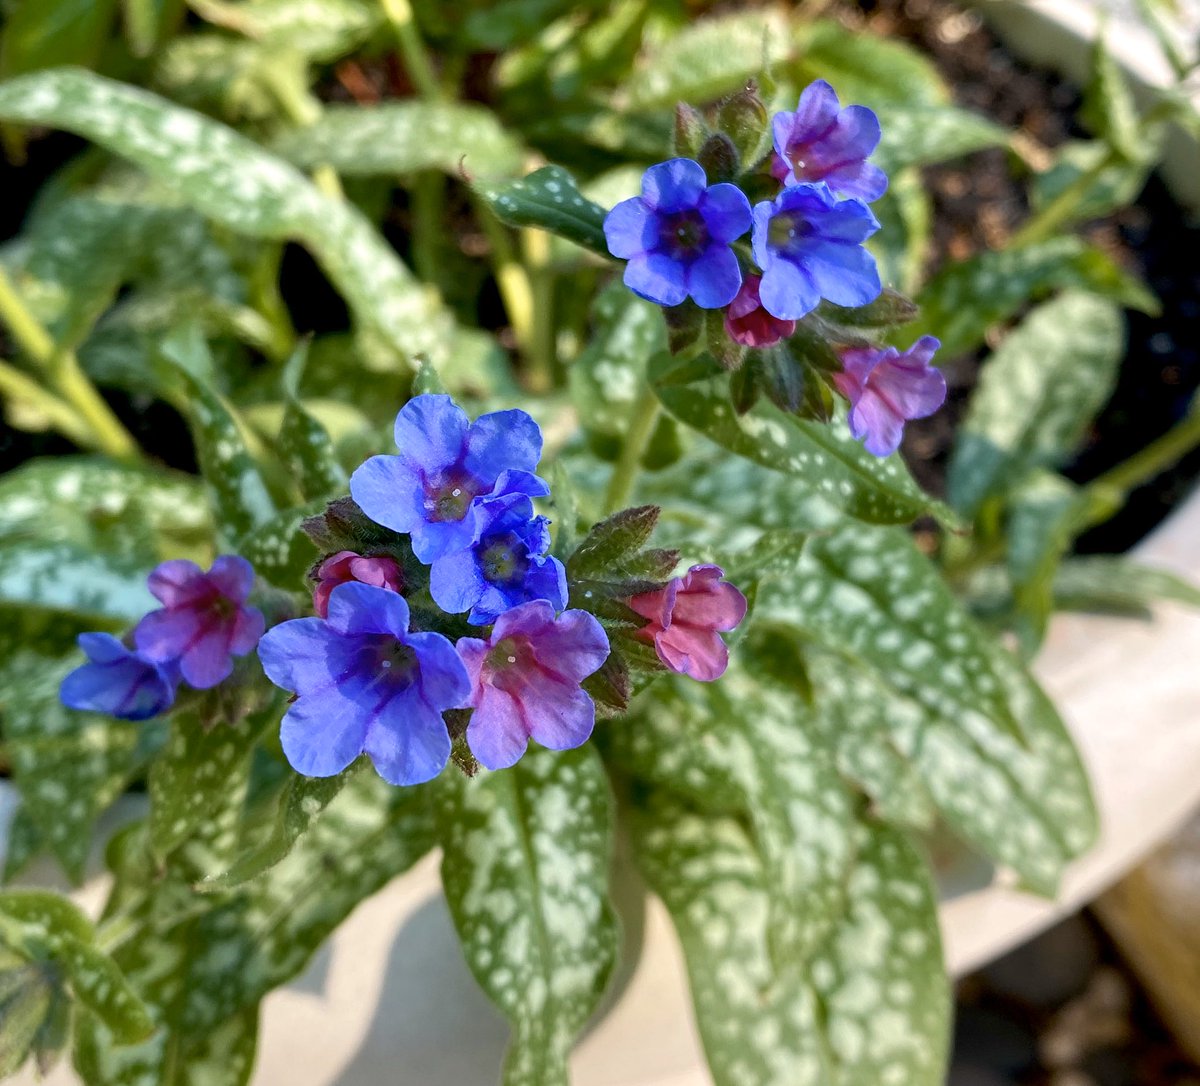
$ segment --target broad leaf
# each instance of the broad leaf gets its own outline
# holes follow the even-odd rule
[[[882,133],[881,142],[871,158],[889,174],[909,166],[926,165],[958,157],[987,147],[1002,146],[1007,142],[1008,134],[1004,129],[976,114],[946,106],[922,107],[890,105],[880,110],[879,117]]]
[[[844,103],[862,103],[876,109],[889,104],[905,106],[935,106],[949,102],[950,94],[931,60],[908,44],[846,27],[832,20],[818,20],[799,28],[796,35],[801,57],[797,72],[804,83],[818,78],[830,81]]]
[[[603,255],[607,255],[607,247],[603,233],[604,209],[581,195],[573,177],[559,166],[546,166],[517,181],[501,185],[481,186],[478,191],[501,221],[512,226],[533,226],[549,231]]]
[[[440,814],[443,853],[442,876],[448,902],[469,965],[478,982],[513,1025],[513,1037],[505,1063],[505,1086],[566,1086],[567,1058],[576,1036],[597,1005],[615,964],[618,934],[607,891],[612,815],[608,783],[596,752],[587,746],[566,753],[531,749],[514,768],[467,779],[455,775],[446,788]]]
[[[740,12],[719,17],[699,20],[678,30],[663,34],[662,40],[645,49],[631,78],[620,93],[620,104],[631,110],[673,108],[678,101],[704,104],[742,87],[748,79],[788,57],[792,49],[787,22],[779,10],[766,9]]]
[[[678,419],[733,452],[792,477],[790,485],[795,496],[817,495],[860,520],[876,523],[903,523],[930,511],[941,516],[947,512],[920,490],[898,456],[882,459],[873,456],[851,437],[843,413],[831,424],[795,418],[767,404],[758,404],[740,419],[734,412],[728,393],[728,380],[714,361],[703,358],[672,369],[670,360],[659,356],[651,370],[660,378],[653,387],[668,411]]]
[[[192,207],[235,231],[263,238],[298,240],[310,250],[349,303],[361,323],[379,333],[401,358],[423,353],[436,360],[452,354],[453,323],[441,303],[415,279],[369,223],[349,202],[328,197],[294,168],[219,123],[140,90],[79,71],[59,69],[11,80],[0,87],[0,118],[13,122],[63,128],[92,140],[125,157],[167,185]]]
[[[116,14],[118,0],[56,0],[52,3],[22,3],[6,11],[0,43],[0,79],[57,65],[71,64],[91,66],[98,61]]]
[[[827,1044],[821,1033],[821,1013],[816,995],[804,974],[795,970],[776,972],[768,947],[768,886],[770,877],[739,819],[723,815],[702,815],[656,791],[647,807],[634,809],[633,840],[638,864],[650,885],[669,910],[683,949],[697,1021],[714,1086],[830,1086],[837,1081]]]
[[[109,624],[132,623],[157,605],[146,587],[147,569],[138,561],[100,553],[69,543],[47,543],[20,540],[0,544],[0,604],[59,611]]]
[[[954,506],[970,515],[984,499],[1019,480],[1034,467],[1056,467],[1069,457],[1090,422],[1111,394],[1124,348],[1124,324],[1118,307],[1091,294],[1068,292],[1034,310],[987,360],[955,446],[948,473],[948,493]]]
[[[941,339],[943,357],[949,358],[980,347],[988,330],[1014,316],[1026,303],[1056,289],[1075,288],[1087,290],[1127,306],[1153,314],[1158,311],[1158,303],[1145,287],[1118,268],[1107,255],[1074,237],[1066,236],[1019,248],[985,252],[969,260],[948,266],[931,279],[916,299],[922,309],[916,321],[899,330],[897,341],[906,345],[925,333]]]
[[[1103,556],[1081,556],[1065,560],[1057,571],[1053,589],[1056,608],[1076,610],[1132,610],[1139,613],[1149,605],[1160,600],[1177,602],[1193,607],[1200,607],[1200,588],[1168,570],[1147,566],[1125,557]]]
[[[293,52],[315,61],[331,61],[351,52],[364,43],[383,22],[383,11],[377,5],[360,3],[356,0],[256,0],[251,4],[231,2],[227,0],[190,0],[191,7],[211,23],[242,33],[276,53]]]
[[[511,177],[520,171],[523,154],[521,146],[492,113],[482,106],[405,100],[365,108],[357,106],[328,106],[314,124],[283,134],[273,145],[278,154],[307,170],[326,163],[345,176],[406,175],[432,168],[459,178],[488,179]]]
[[[1052,166],[1035,177],[1030,193],[1031,202],[1035,210],[1044,207],[1087,173],[1096,169],[1100,170],[1079,202],[1068,224],[1101,218],[1134,202],[1144,187],[1158,154],[1153,154],[1132,162],[1119,162],[1100,168],[1110,149],[1101,141],[1071,141],[1057,149]],[[1148,132],[1144,138],[1157,149],[1161,143],[1161,136]]]

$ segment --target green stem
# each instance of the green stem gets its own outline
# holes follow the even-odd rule
[[[1193,409],[1189,415],[1170,430],[1125,461],[1089,483],[1089,489],[1122,496],[1166,470],[1184,456],[1200,446],[1200,407]]]
[[[0,361],[0,393],[12,400],[26,403],[46,416],[54,429],[76,443],[85,446],[93,445],[93,435],[90,428],[74,408],[43,388],[34,380],[7,362]]]
[[[1121,156],[1111,148],[1097,163],[1081,174],[1030,219],[1011,238],[1009,248],[1015,248],[1043,241],[1055,234],[1073,218],[1086,195],[1103,173],[1121,161]]]
[[[605,498],[606,513],[612,513],[623,507],[628,500],[638,473],[640,462],[650,441],[660,410],[660,401],[648,385],[643,390],[634,408],[634,413],[607,488]]]
[[[438,268],[445,265],[440,256],[442,242],[445,235],[444,219],[445,215],[445,192],[444,181],[441,175],[432,171],[423,171],[414,178],[412,193],[413,249],[413,263],[419,277],[428,282],[437,283]]]
[[[442,99],[442,91],[418,30],[409,0],[381,0],[383,10],[394,31],[409,76],[422,97],[432,100]]]
[[[89,445],[117,459],[126,460],[140,460],[140,451],[136,442],[100,395],[80,365],[73,351],[56,349],[52,336],[36,319],[21,299],[6,271],[0,267],[0,319],[9,329],[18,347],[43,371],[49,383],[71,406],[90,431]]]

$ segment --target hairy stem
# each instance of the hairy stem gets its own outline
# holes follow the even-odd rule
[[[660,412],[660,402],[651,388],[646,386],[635,406],[629,427],[607,488],[605,498],[605,513],[612,513],[623,507],[628,500],[638,473],[640,462],[647,448]]]

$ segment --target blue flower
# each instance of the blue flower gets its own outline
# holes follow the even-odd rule
[[[507,498],[504,503],[495,503],[496,514],[473,547],[434,561],[430,573],[430,591],[435,603],[448,613],[470,612],[467,620],[476,625],[489,625],[502,613],[520,604],[534,600],[549,600],[556,612],[566,607],[567,587],[564,567],[558,560],[546,554],[550,544],[547,518],[540,516],[531,519],[520,505]]]
[[[753,256],[763,273],[759,290],[762,307],[781,320],[797,320],[813,310],[823,298],[839,306],[852,307],[866,305],[878,296],[882,287],[874,258],[861,244],[880,227],[878,221],[865,203],[857,199],[837,200],[825,183],[801,183],[784,189],[774,201],[762,201],[753,210]]]
[[[717,309],[732,301],[741,283],[741,269],[730,244],[751,229],[750,201],[737,186],[723,182],[709,187],[703,167],[691,159],[677,158],[649,167],[642,178],[642,195],[620,202],[609,212],[603,227],[611,255],[628,260],[623,281],[637,295],[663,306],[676,306],[690,296],[700,308]]]
[[[113,635],[106,633],[83,633],[76,640],[90,662],[75,669],[64,678],[60,688],[60,699],[68,708],[97,712],[132,721],[145,720],[163,713],[173,704],[176,685],[175,669],[170,666],[156,663],[127,647]]]
[[[259,655],[266,673],[273,683],[298,695],[281,722],[281,742],[288,761],[300,774],[324,778],[339,773],[365,751],[384,780],[397,785],[416,784],[436,777],[448,762],[452,744],[441,713],[470,704],[471,686],[466,670],[449,639],[432,632],[409,633],[409,607],[401,595],[384,588],[352,581],[335,587],[329,599],[328,619],[304,618],[285,622],[266,632],[259,644]]]
[[[410,534],[413,553],[425,564],[472,546],[488,521],[487,505],[499,498],[516,495],[527,516],[532,516],[532,497],[547,496],[550,487],[533,473],[541,456],[542,436],[536,422],[525,411],[509,410],[482,415],[473,424],[449,396],[428,394],[415,397],[400,410],[395,423],[395,438],[400,454],[372,456],[353,473],[350,482],[351,496],[369,518],[394,531]]]
[[[837,94],[829,83],[819,80],[804,88],[795,112],[783,111],[776,113],[771,121],[775,153],[771,173],[786,184],[825,181],[836,193],[871,201],[881,196],[887,187],[887,177],[881,169],[866,160],[879,144],[881,132],[877,115],[866,107],[856,104],[840,110]]]

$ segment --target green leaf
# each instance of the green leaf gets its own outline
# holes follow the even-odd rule
[[[824,646],[876,670],[890,684],[934,713],[949,715],[971,712],[983,716],[998,732],[1020,737],[1021,729],[994,662],[994,648],[957,601],[934,566],[920,553],[907,532],[847,524],[811,538],[793,577],[767,584],[759,594],[756,613],[761,617],[787,623]]]
[[[1090,422],[1111,394],[1124,350],[1124,323],[1116,305],[1090,294],[1068,292],[1034,310],[987,360],[956,443],[948,472],[948,494],[955,507],[970,515],[985,498],[1004,489],[1036,467],[1055,467],[1069,457]]]
[[[882,281],[893,285],[907,295],[915,295],[922,281],[931,237],[932,221],[932,204],[919,171],[914,168],[897,172],[890,175],[888,189],[872,207],[882,227],[870,240],[868,248],[876,255]],[[909,333],[907,324],[904,330],[896,334],[904,339]]]
[[[852,801],[807,709],[793,692],[759,681],[748,660],[735,662],[719,683],[702,685],[682,680],[661,679],[639,699],[626,720],[603,737],[608,754],[636,776],[685,794],[703,809],[744,812],[762,857],[771,869],[771,950],[779,961],[796,963],[808,959],[831,931],[843,909],[845,877],[852,858]]]
[[[1097,136],[1105,140],[1110,147],[1128,162],[1138,162],[1146,157],[1146,146],[1136,103],[1130,87],[1102,33],[1096,37],[1092,51],[1092,71],[1084,96],[1080,117]]]
[[[112,958],[96,947],[94,928],[78,908],[64,898],[48,892],[32,891],[7,891],[0,894],[0,938],[19,953],[36,961],[52,962],[69,985],[74,996],[106,1025],[120,1044],[142,1040],[154,1027],[144,1005]]]
[[[838,1072],[834,1079],[839,1086],[942,1086],[948,1054],[952,1000],[943,960],[933,880],[923,856],[903,834],[886,826],[867,824],[860,828],[858,863],[847,884],[848,913],[813,965],[811,975],[823,1012],[823,1024]]]
[[[592,308],[593,333],[587,346],[568,368],[568,383],[572,400],[597,452],[615,458],[619,451],[619,442],[626,432],[645,377],[647,359],[665,349],[666,342],[660,308],[639,298],[616,280],[599,294]]]
[[[156,605],[145,584],[147,569],[139,562],[99,553],[68,543],[48,543],[19,540],[0,544],[0,603],[64,612],[109,623],[133,623]]]
[[[922,311],[915,322],[904,327],[899,335],[905,344],[924,334],[937,336],[942,342],[942,356],[949,359],[979,347],[989,329],[1013,317],[1025,303],[1055,289],[1072,288],[1087,290],[1152,315],[1158,312],[1157,302],[1144,286],[1121,271],[1105,254],[1074,237],[1067,236],[1013,249],[985,252],[966,261],[948,266],[931,279],[917,299]]]
[[[802,27],[796,35],[801,54],[799,65],[800,85],[819,78],[830,82],[845,103],[863,103],[875,109],[891,104],[902,106],[934,106],[950,102],[950,94],[932,61],[909,45],[897,40],[847,28],[832,20],[818,20]]]
[[[1053,164],[1034,178],[1030,193],[1031,202],[1035,211],[1046,206],[1082,177],[1096,169],[1101,170],[1079,201],[1072,216],[1064,225],[1100,218],[1135,201],[1145,185],[1158,153],[1150,154],[1134,162],[1119,162],[1100,168],[1110,151],[1101,141],[1070,141],[1056,151]],[[1146,133],[1144,140],[1156,153],[1162,140],[1152,133]]]
[[[163,753],[152,763],[146,784],[150,799],[149,843],[155,857],[160,862],[191,838],[198,840],[203,850],[200,866],[207,865],[204,875],[227,869],[235,841],[249,775],[249,761],[253,746],[265,728],[277,722],[282,711],[278,698],[249,717],[239,714],[233,722],[221,718],[205,719],[198,710],[180,710],[171,717],[171,735]]]
[[[11,956],[0,947],[0,1075],[7,1077],[17,1073],[37,1043],[38,1036],[43,1031],[51,1013],[55,996],[53,981],[44,967],[25,963],[15,956]]]
[[[301,173],[223,125],[143,91],[76,70],[59,69],[11,80],[0,87],[0,118],[15,122],[62,128],[97,142],[158,178],[190,206],[236,232],[269,239],[298,240],[308,248],[349,303],[360,323],[380,334],[400,359],[423,353],[436,361],[452,356],[458,347],[451,318],[437,297],[416,279],[351,202],[327,197]]]
[[[620,92],[619,105],[633,111],[673,107],[680,101],[700,105],[742,88],[749,78],[788,58],[791,50],[787,20],[781,11],[766,9],[743,11],[718,17],[698,20],[678,30],[673,28],[644,50],[633,75]]]
[[[0,79],[58,65],[70,64],[92,66],[98,62],[116,13],[117,0],[56,0],[44,3],[34,1],[8,8],[0,40]]]
[[[455,775],[447,783],[440,814],[443,853],[442,876],[447,899],[470,968],[483,989],[513,1025],[513,1037],[505,1063],[505,1086],[566,1086],[567,1057],[576,1036],[598,1004],[616,962],[618,933],[607,890],[612,843],[612,803],[605,774],[595,750],[587,746],[563,753],[531,749],[514,768],[468,779]]]
[[[312,587],[305,582],[306,574],[320,555],[314,544],[302,530],[303,523],[310,517],[323,513],[327,505],[328,496],[307,503],[300,508],[287,510],[248,532],[237,541],[235,551],[252,564],[258,574],[275,585],[288,590],[295,590],[303,586],[306,591]]]
[[[572,241],[602,255],[607,255],[607,247],[603,233],[604,209],[582,196],[573,177],[560,166],[546,166],[517,181],[501,185],[483,186],[477,190],[499,219],[510,226],[531,226],[543,229]]]
[[[292,52],[318,62],[328,62],[339,58],[360,47],[383,22],[383,12],[379,6],[353,0],[256,0],[252,3],[234,3],[227,0],[190,0],[190,6],[209,22],[238,32],[260,43],[274,54]]]
[[[658,506],[649,505],[622,510],[595,525],[571,555],[568,564],[571,576],[584,578],[601,574],[635,555],[649,542],[661,512]]]
[[[1053,586],[1055,606],[1061,609],[1078,610],[1140,610],[1159,600],[1176,602],[1193,607],[1200,607],[1200,588],[1168,570],[1146,566],[1128,558],[1108,556],[1089,556],[1069,558],[1058,569]]]
[[[1004,129],[974,113],[946,106],[929,107],[890,105],[880,109],[879,118],[882,133],[880,144],[871,159],[889,174],[907,167],[927,165],[959,157],[984,148],[1006,145],[1009,137]]]
[[[40,846],[50,848],[73,881],[82,880],[85,861],[93,842],[93,829],[96,819],[119,795],[151,747],[158,730],[152,725],[132,725],[99,715],[68,710],[58,700],[59,684],[69,671],[83,662],[81,653],[61,659],[47,659],[25,649],[9,657],[0,673],[4,686],[0,696],[0,721],[24,815],[36,829]]]
[[[348,478],[337,457],[333,442],[326,428],[308,412],[302,401],[294,395],[288,395],[277,443],[281,459],[305,501],[312,501],[344,493],[348,485]]]
[[[930,710],[902,693],[889,676],[867,670],[842,657],[815,655],[809,659],[818,706],[831,699],[853,712],[876,717],[876,727],[887,731],[899,752],[913,764],[944,820],[956,833],[986,855],[1016,871],[1026,886],[1052,897],[1064,867],[1093,844],[1098,826],[1087,779],[1073,744],[1052,704],[1018,663],[997,644],[991,648],[990,668],[1020,725],[1022,742],[973,707],[964,712],[948,704],[943,711]],[[951,676],[965,669],[954,660],[940,666]]]
[[[294,846],[342,790],[346,783],[363,768],[365,763],[360,760],[341,773],[329,778],[310,778],[297,775],[290,777],[280,798],[274,822],[266,839],[253,848],[242,852],[228,871],[204,880],[197,888],[205,892],[214,892],[234,888],[265,873],[286,858]]]
[[[328,106],[313,125],[283,133],[272,145],[277,153],[305,170],[327,163],[343,176],[410,175],[422,170],[439,170],[453,177],[492,179],[512,177],[520,171],[524,152],[518,140],[504,128],[493,112],[479,105],[408,100],[370,106]]]
[[[247,449],[244,427],[240,424],[233,407],[214,390],[206,376],[212,369],[211,357],[201,333],[195,325],[188,325],[174,333],[162,345],[162,352],[183,377],[189,392],[192,427],[201,471],[210,490],[220,529],[234,539],[264,525],[274,516],[275,508],[257,465]]]
[[[768,886],[770,877],[739,819],[728,816],[704,816],[657,791],[647,805],[633,810],[633,840],[637,862],[650,885],[669,910],[683,949],[699,1031],[715,1086],[828,1086],[836,1081],[831,1056],[821,1032],[821,1015],[816,995],[802,973],[794,970],[776,972],[768,947]]]
[[[123,0],[125,34],[131,50],[137,57],[149,56],[171,33],[182,19],[186,11],[186,0]]]
[[[921,491],[897,456],[876,459],[851,437],[842,411],[832,425],[784,414],[770,405],[759,404],[738,419],[728,398],[728,379],[710,358],[671,369],[670,359],[661,355],[651,367],[661,377],[653,387],[670,414],[735,453],[790,476],[797,496],[817,495],[860,520],[876,523],[903,523],[930,511],[942,518],[948,512]],[[697,379],[685,384],[681,379],[695,375]]]

